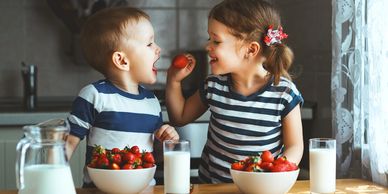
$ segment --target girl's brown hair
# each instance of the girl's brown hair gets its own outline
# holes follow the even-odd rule
[[[112,54],[120,48],[120,44],[124,38],[130,36],[126,30],[126,27],[142,19],[146,19],[149,20],[149,16],[145,13],[137,8],[125,7],[120,7],[118,8],[110,8],[100,11],[93,15],[84,23],[80,38],[83,53],[87,62],[95,69],[106,76],[106,70],[107,64],[111,58]]]
[[[247,42],[257,41],[261,47],[261,53],[266,59],[263,65],[270,74],[274,76],[276,86],[280,80],[280,76],[283,76],[291,80],[288,70],[292,63],[294,56],[292,51],[288,46],[283,43],[278,43],[268,46],[263,41],[269,26],[272,25],[276,29],[281,26],[281,22],[279,12],[269,3],[262,0],[225,0],[214,7],[209,14],[209,19],[214,19],[222,23],[228,27],[233,35],[238,38]]]

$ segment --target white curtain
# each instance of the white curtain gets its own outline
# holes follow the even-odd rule
[[[337,178],[364,178],[383,185],[388,186],[388,79],[388,0],[332,0],[333,13],[332,34],[333,59],[332,64],[332,93],[333,135],[337,141]]]

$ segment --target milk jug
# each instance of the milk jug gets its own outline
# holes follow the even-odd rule
[[[17,180],[18,194],[76,194],[70,168],[65,152],[65,143],[64,139],[69,131],[69,125],[64,119],[54,119],[35,125],[27,126],[23,126],[24,138],[20,140],[17,146],[16,177]]]

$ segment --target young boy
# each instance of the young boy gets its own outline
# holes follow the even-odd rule
[[[93,83],[84,87],[74,101],[71,113],[68,119],[71,129],[66,141],[67,155],[69,159],[80,142],[86,135],[87,143],[86,164],[90,163],[93,145],[100,145],[108,149],[137,145],[142,150],[153,151],[153,144],[154,136],[161,141],[169,139],[174,140],[180,139],[174,128],[168,125],[163,125],[160,105],[158,100],[152,92],[138,84],[153,84],[156,80],[157,69],[154,65],[160,56],[160,48],[154,41],[154,31],[147,14],[135,8],[122,7],[103,10],[90,17],[85,23],[81,35],[81,43],[86,60],[92,67],[104,75],[105,79]],[[85,169],[84,172],[84,182],[87,186],[91,181]]]

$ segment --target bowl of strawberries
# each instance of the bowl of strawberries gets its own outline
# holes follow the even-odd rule
[[[256,156],[250,156],[243,160],[237,161],[232,163],[230,171],[234,184],[244,193],[267,194],[283,194],[288,192],[294,184],[298,176],[299,172],[298,166],[290,161],[288,161],[286,157],[282,156],[275,159],[270,151],[264,151]]]
[[[153,178],[156,170],[155,160],[151,152],[141,151],[138,146],[126,147],[122,149],[116,148],[109,150],[106,149],[101,146],[95,146],[93,150],[92,159],[90,163],[87,166],[88,173],[91,179],[98,189],[107,193],[115,193],[119,194],[138,193],[145,189],[149,185]]]

